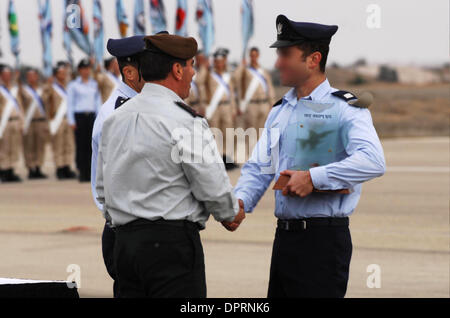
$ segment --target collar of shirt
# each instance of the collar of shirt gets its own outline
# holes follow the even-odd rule
[[[75,81],[76,82],[83,85],[90,85],[94,84],[97,85],[97,83],[94,79],[90,78],[89,78],[87,82],[83,82],[81,77],[79,76],[78,76]]]
[[[119,96],[130,98],[131,98],[137,95],[138,93],[132,88],[122,81],[120,81],[118,86]]]
[[[317,86],[309,96],[303,97],[300,99],[303,100],[320,101],[327,93],[331,91],[331,87],[327,78],[318,86]],[[293,106],[294,107],[298,104],[298,100],[295,88],[293,88],[284,96],[283,101],[289,105]]]
[[[168,88],[164,86],[158,84],[150,83],[146,83],[143,88],[141,93],[145,95],[160,96],[168,96],[174,99],[174,101],[179,101],[183,102],[183,101],[175,92]]]

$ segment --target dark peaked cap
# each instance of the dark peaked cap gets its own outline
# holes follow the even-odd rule
[[[277,41],[270,46],[273,48],[288,47],[310,41],[323,41],[329,44],[333,35],[337,32],[339,26],[333,25],[327,25],[305,22],[296,22],[289,20],[285,15],[279,15],[276,20],[277,36]]]
[[[107,49],[109,53],[113,56],[120,58],[130,57],[138,53],[143,51],[145,48],[144,36],[133,36],[129,37],[120,39],[109,39],[107,45]]]
[[[194,38],[190,37],[184,37],[176,35],[166,34],[158,34],[154,35],[145,37],[147,44],[146,49],[156,53],[161,53],[161,52],[170,56],[184,60],[188,60],[192,58],[196,55],[198,48],[197,42]]]

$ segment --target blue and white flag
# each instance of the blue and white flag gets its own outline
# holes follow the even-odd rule
[[[45,0],[45,4],[40,0],[38,0],[40,25],[41,35],[43,54],[43,65],[44,75],[49,78],[52,74],[52,49],[51,45],[52,35],[52,20],[50,0]]]
[[[175,30],[175,34],[178,35],[186,37],[188,35],[187,24],[187,15],[188,9],[187,4],[187,0],[177,0],[176,22]]]
[[[87,21],[85,17],[84,10],[80,0],[67,0],[66,4],[67,4],[65,12],[65,25],[71,38],[83,52],[90,56],[92,52],[91,44],[89,38],[89,27]]]
[[[68,0],[65,0],[65,4],[63,8],[63,46],[66,53],[67,58],[72,67],[74,62],[73,58],[72,47],[72,42],[69,30],[68,28],[66,12],[68,3]]]
[[[129,25],[128,21],[128,17],[125,10],[124,5],[122,0],[116,0],[116,12],[117,24],[118,22],[120,36],[123,38],[127,36],[128,29]]]
[[[102,6],[100,0],[94,0],[93,7],[93,18],[94,38],[93,43],[95,59],[97,65],[101,65],[103,60],[104,52],[104,28],[102,12]]]
[[[250,38],[253,36],[254,32],[254,20],[253,5],[253,1],[251,0],[242,0],[242,6],[241,10],[242,18],[242,25],[243,47],[243,55],[245,56]]]
[[[162,0],[150,0],[150,20],[152,27],[152,32],[155,34],[167,30],[167,24],[165,14],[165,8]]]
[[[20,66],[19,65],[20,44],[18,23],[17,14],[13,0],[9,0],[8,13],[8,18],[9,26],[11,53],[16,57],[16,67]]]
[[[144,0],[135,0],[134,15],[134,23],[133,27],[134,35],[145,35],[146,29],[145,21],[145,17]]]
[[[207,57],[211,54],[212,47],[214,43],[214,24],[212,4],[210,0],[198,0],[196,13],[196,17],[199,27],[199,35],[202,42],[204,52]]]

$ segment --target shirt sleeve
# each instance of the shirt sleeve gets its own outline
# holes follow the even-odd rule
[[[272,172],[266,171],[268,166],[276,164],[273,161],[271,142],[271,134],[266,121],[266,126],[260,139],[257,143],[249,160],[243,167],[241,171],[241,175],[235,188],[234,192],[237,198],[243,201],[245,212],[250,213],[252,212],[274,178],[275,174]],[[270,161],[263,159],[265,158],[271,158]]]
[[[96,194],[96,198],[98,202],[102,208],[102,212],[106,220],[110,222],[111,221],[109,217],[106,216],[108,216],[106,208],[105,199],[104,182],[103,173],[104,159],[101,145],[101,141],[100,140],[100,145],[98,153],[98,158],[96,170],[97,170],[96,177],[95,188]]]
[[[73,85],[69,85],[67,91],[67,119],[69,123],[71,126],[75,125],[75,118],[74,114],[75,110],[76,96],[75,89]]]
[[[199,201],[203,203],[206,211],[212,214],[216,221],[233,221],[239,210],[239,205],[232,191],[232,187],[224,166],[223,161],[218,151],[214,137],[206,121],[196,117],[193,131],[187,129],[178,136],[177,141],[177,148],[179,152],[174,159],[181,162],[182,168],[190,185],[193,196]]]
[[[341,161],[324,166],[314,168],[310,170],[312,180],[316,189],[321,190],[329,190],[350,189],[357,185],[383,175],[385,173],[386,167],[383,149],[373,124],[371,115],[369,109],[364,109],[348,106],[345,108],[341,118],[342,123],[341,130],[342,137],[348,157]]]
[[[99,145],[98,143],[101,137],[101,130],[96,126],[100,124],[99,123],[100,118],[98,117],[94,125],[93,133],[92,138],[92,148],[91,171],[91,188],[94,200],[95,203],[100,210],[104,209],[103,208],[102,205],[98,202],[97,197],[96,187],[97,167],[98,153],[99,149]]]

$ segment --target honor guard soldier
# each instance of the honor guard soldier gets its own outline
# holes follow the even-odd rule
[[[140,71],[146,83],[141,92],[110,115],[104,123],[99,151],[96,188],[99,202],[103,205],[105,218],[116,228],[116,241],[114,255],[117,273],[120,297],[194,298],[206,297],[204,257],[199,234],[211,214],[231,231],[241,222],[244,214],[239,208],[207,122],[182,101],[189,96],[190,85],[194,73],[193,58],[198,49],[195,39],[166,34],[146,37],[146,49],[140,56]],[[198,146],[190,145],[193,139]]]
[[[205,83],[205,92],[207,97],[206,118],[212,128],[219,129],[222,134],[222,138],[217,138],[222,140],[223,144],[219,145],[219,149],[222,153],[224,162],[227,170],[232,170],[239,167],[234,162],[231,154],[235,151],[227,147],[227,128],[234,128],[234,120],[238,112],[235,97],[235,88],[234,79],[231,74],[227,70],[227,58],[230,50],[224,48],[220,48],[213,54],[214,62],[213,70],[207,76]],[[234,145],[234,142],[229,144]]]
[[[117,89],[121,82],[120,77],[120,72],[118,62],[116,58],[112,57],[104,61],[104,66],[105,70],[103,73],[99,70],[96,71],[94,77],[98,84],[99,88],[102,98],[102,103],[105,103],[114,91]]]
[[[140,93],[145,83],[142,78],[139,72],[139,55],[145,48],[144,36],[135,36],[121,39],[110,39],[107,44],[107,51],[117,59],[120,72],[122,75],[122,80],[106,102],[101,108],[95,121],[92,138],[92,154],[91,183],[94,200],[98,208],[103,212],[103,205],[97,200],[96,185],[96,175],[98,151],[104,122],[114,111],[120,107],[127,101]],[[114,281],[114,296],[119,297],[119,291],[113,256],[115,240],[115,233],[111,228],[111,224],[105,223],[102,239],[102,247],[104,262],[109,274]]]
[[[98,84],[91,76],[92,67],[89,59],[82,59],[78,66],[78,77],[68,85],[67,94],[68,92],[68,111],[67,115],[69,123],[75,132],[76,150],[76,164],[79,171],[79,182],[90,182],[91,172],[91,160],[92,152],[91,143],[93,127],[97,112],[102,104],[100,90],[99,92]]]
[[[26,166],[29,172],[28,178],[31,180],[36,179],[45,179],[48,177],[40,171],[44,161],[46,143],[49,138],[49,128],[45,110],[45,105],[41,97],[42,93],[42,89],[39,83],[39,74],[36,69],[30,68],[25,73],[26,83],[19,85],[18,98],[23,108],[24,112],[23,141],[23,149]]]
[[[242,169],[242,173],[234,192],[247,213],[251,213],[274,178],[281,182],[281,189],[275,192],[275,215],[279,220],[273,247],[268,297],[344,297],[346,293],[352,249],[352,244],[349,229],[349,217],[354,211],[360,198],[362,183],[385,174],[385,161],[382,147],[372,122],[370,111],[351,93],[339,91],[331,87],[325,75],[325,68],[331,39],[339,27],[303,22],[293,22],[281,14],[276,20],[277,40],[271,47],[277,48],[278,59],[275,66],[279,69],[282,86],[293,87],[272,109],[265,124],[265,130],[250,159]]]
[[[14,172],[16,164],[19,160],[19,156],[22,142],[23,110],[19,100],[17,98],[17,87],[12,87],[13,77],[12,69],[6,65],[0,65],[0,150],[0,176],[2,182],[22,182],[21,178]]]
[[[68,68],[64,62],[58,62],[53,71],[53,81],[45,86],[42,94],[42,98],[49,124],[50,137],[56,171],[56,176],[58,180],[67,180],[76,179],[77,175],[71,168],[74,161],[75,152],[74,137],[74,133],[67,120],[67,93],[66,89],[68,74]]]
[[[275,103],[275,95],[271,77],[269,73],[260,67],[258,59],[259,61],[260,52],[258,48],[254,47],[250,49],[249,54],[250,61],[249,66],[245,66],[245,62],[235,71],[236,77],[236,83],[239,93],[240,101],[240,111],[245,117],[246,128],[263,129],[265,122],[273,104]]]

